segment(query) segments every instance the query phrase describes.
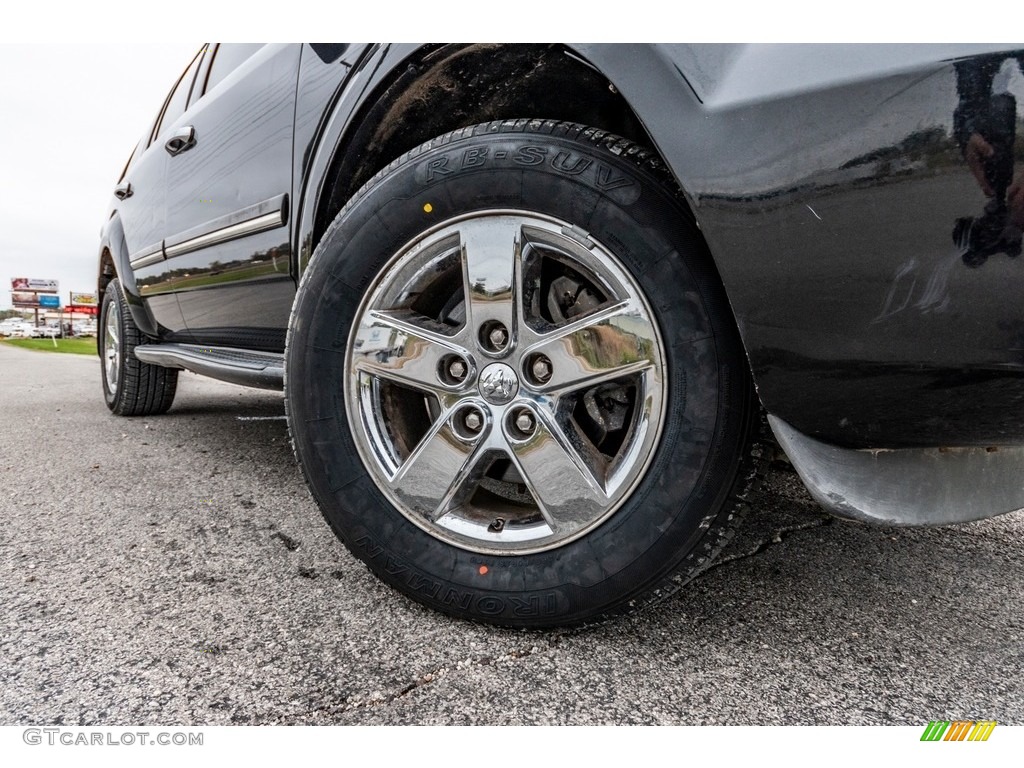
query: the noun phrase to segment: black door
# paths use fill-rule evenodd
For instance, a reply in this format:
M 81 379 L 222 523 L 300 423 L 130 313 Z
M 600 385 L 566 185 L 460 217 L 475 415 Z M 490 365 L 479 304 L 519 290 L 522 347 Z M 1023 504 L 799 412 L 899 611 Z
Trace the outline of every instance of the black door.
M 281 351 L 295 287 L 290 271 L 289 198 L 296 83 L 300 52 L 299 45 L 221 45 L 211 51 L 213 59 L 197 83 L 189 108 L 170 126 L 169 135 L 180 138 L 181 148 L 169 158 L 165 248 L 168 266 L 186 276 L 174 286 L 190 335 L 200 343 Z
M 140 292 L 157 322 L 167 330 L 179 334 L 184 328 L 184 323 L 174 291 L 177 277 L 164 261 L 162 244 L 166 228 L 166 197 L 169 154 L 165 147 L 170 123 L 185 109 L 205 52 L 205 46 L 196 55 L 168 94 L 153 124 L 138 146 L 136 152 L 115 192 L 120 199 L 117 205 L 124 232 L 131 265 Z

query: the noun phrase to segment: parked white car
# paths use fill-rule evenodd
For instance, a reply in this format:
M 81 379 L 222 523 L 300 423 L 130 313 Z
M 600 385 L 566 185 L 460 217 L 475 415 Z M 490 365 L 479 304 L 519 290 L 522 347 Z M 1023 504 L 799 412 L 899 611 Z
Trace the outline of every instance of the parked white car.
M 0 334 L 9 338 L 31 338 L 34 328 L 31 323 L 22 320 L 14 319 L 8 319 L 0 323 Z

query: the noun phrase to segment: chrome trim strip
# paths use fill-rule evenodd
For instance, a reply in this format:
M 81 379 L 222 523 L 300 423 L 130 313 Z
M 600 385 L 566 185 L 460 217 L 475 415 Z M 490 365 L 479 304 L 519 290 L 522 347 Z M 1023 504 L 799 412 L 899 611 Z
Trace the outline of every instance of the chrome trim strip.
M 130 267 L 134 270 L 140 269 L 160 262 L 165 259 L 163 248 L 162 241 L 139 250 L 136 254 L 130 256 Z
M 164 244 L 165 257 L 169 259 L 213 245 L 282 226 L 287 223 L 287 195 L 283 194 L 207 222 L 167 239 Z
M 173 246 L 166 247 L 167 258 L 169 259 L 213 245 L 282 226 L 284 222 L 280 210 L 237 224 L 232 225 L 185 241 Z

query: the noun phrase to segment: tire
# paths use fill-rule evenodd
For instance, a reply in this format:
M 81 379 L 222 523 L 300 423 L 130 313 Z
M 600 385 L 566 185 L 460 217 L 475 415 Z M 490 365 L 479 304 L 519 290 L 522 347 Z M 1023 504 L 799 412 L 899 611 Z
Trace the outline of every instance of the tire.
M 178 377 L 178 370 L 143 363 L 135 357 L 134 349 L 146 339 L 135 325 L 118 279 L 114 279 L 107 286 L 102 303 L 98 343 L 101 361 L 101 376 L 105 402 L 113 413 L 123 416 L 145 416 L 165 413 L 171 406 L 175 396 Z
M 343 209 L 323 236 L 303 278 L 292 314 L 286 352 L 286 402 L 294 450 L 316 502 L 338 537 L 383 580 L 425 605 L 459 617 L 517 627 L 568 626 L 620 613 L 669 594 L 707 565 L 729 536 L 750 483 L 754 402 L 743 350 L 717 274 L 677 185 L 650 152 L 624 139 L 575 124 L 523 119 L 481 125 L 448 134 L 411 151 L 378 174 Z

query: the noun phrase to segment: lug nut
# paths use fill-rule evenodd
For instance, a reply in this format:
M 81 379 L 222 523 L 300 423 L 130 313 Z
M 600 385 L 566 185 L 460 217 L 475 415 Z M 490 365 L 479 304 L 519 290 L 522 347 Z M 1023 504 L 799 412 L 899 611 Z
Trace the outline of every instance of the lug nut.
M 492 347 L 495 351 L 503 349 L 508 341 L 508 334 L 504 327 L 498 326 L 490 331 L 488 338 Z
M 437 374 L 438 379 L 444 384 L 448 386 L 454 386 L 462 384 L 468 375 L 469 371 L 469 363 L 459 355 L 451 354 L 443 357 L 438 363 Z
M 536 421 L 532 412 L 525 408 L 521 408 L 512 414 L 511 425 L 514 436 L 521 438 L 527 438 L 531 436 L 536 428 Z
M 456 381 L 460 381 L 465 377 L 467 370 L 466 364 L 460 359 L 456 358 L 449 363 L 448 369 L 448 373 L 451 378 Z
M 464 442 L 474 442 L 481 436 L 486 416 L 476 406 L 468 405 L 459 409 L 450 422 L 450 427 L 456 436 Z
M 463 416 L 463 424 L 468 431 L 473 433 L 477 432 L 481 429 L 483 422 L 482 418 L 479 412 L 475 410 L 471 410 Z
M 478 341 L 482 348 L 492 354 L 499 354 L 507 352 L 511 341 L 511 335 L 507 327 L 498 320 L 491 319 L 484 322 L 480 325 L 478 332 Z
M 516 418 L 515 423 L 517 428 L 522 432 L 528 434 L 532 432 L 534 427 L 534 419 L 528 412 L 522 411 Z
M 552 366 L 549 359 L 542 355 L 538 355 L 534 359 L 531 366 L 531 372 L 535 380 L 539 383 L 543 384 L 550 380 L 552 373 Z

